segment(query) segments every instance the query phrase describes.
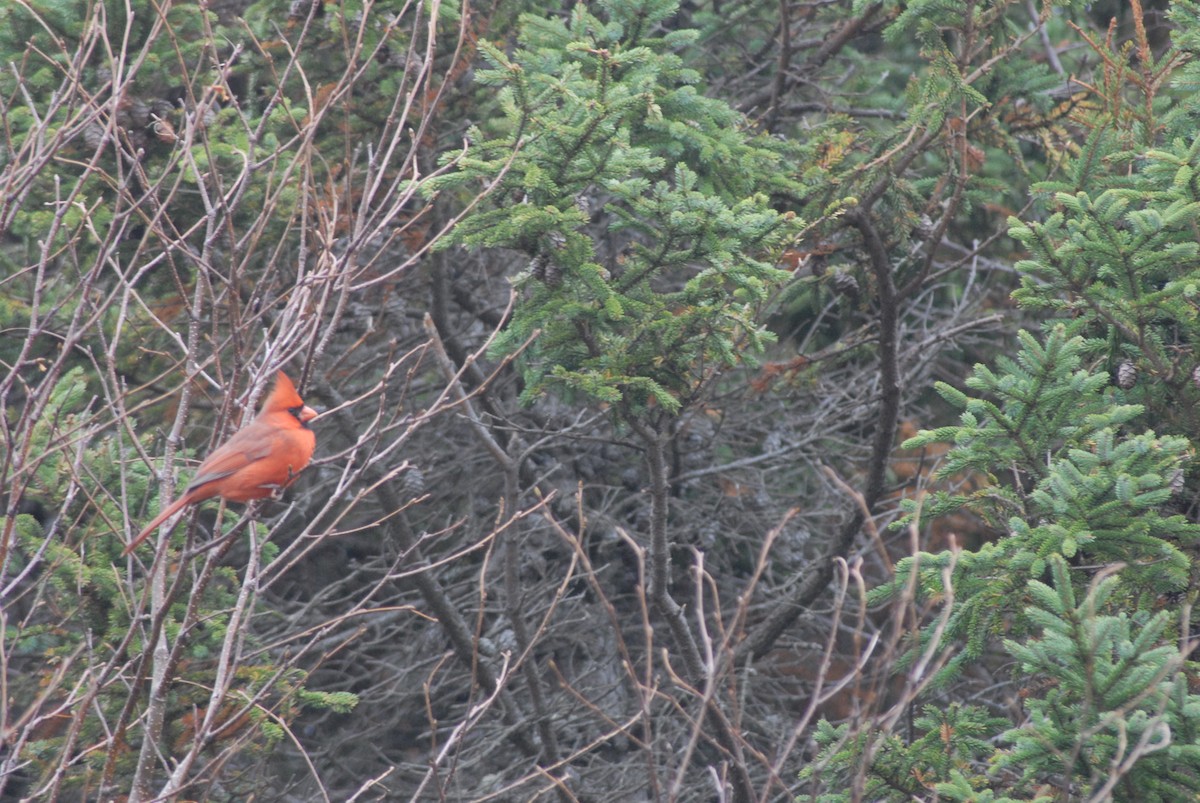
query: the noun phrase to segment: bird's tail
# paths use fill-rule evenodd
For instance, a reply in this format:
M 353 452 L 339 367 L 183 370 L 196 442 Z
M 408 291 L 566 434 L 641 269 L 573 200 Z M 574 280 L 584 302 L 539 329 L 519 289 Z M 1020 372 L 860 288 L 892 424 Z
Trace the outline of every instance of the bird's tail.
M 164 522 L 193 500 L 185 493 L 165 508 L 127 545 L 122 554 L 127 556 L 158 527 Z

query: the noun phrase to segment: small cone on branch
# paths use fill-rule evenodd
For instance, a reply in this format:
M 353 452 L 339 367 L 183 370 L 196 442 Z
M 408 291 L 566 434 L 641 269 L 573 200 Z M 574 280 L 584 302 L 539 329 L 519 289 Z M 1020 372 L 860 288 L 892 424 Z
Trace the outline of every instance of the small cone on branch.
M 1130 361 L 1126 360 L 1119 365 L 1117 373 L 1117 383 L 1120 388 L 1128 390 L 1133 387 L 1137 380 L 1138 376 L 1138 371 L 1136 366 Z
M 832 283 L 835 290 L 842 295 L 852 297 L 857 297 L 860 291 L 859 284 L 856 278 L 849 273 L 842 272 L 832 273 Z

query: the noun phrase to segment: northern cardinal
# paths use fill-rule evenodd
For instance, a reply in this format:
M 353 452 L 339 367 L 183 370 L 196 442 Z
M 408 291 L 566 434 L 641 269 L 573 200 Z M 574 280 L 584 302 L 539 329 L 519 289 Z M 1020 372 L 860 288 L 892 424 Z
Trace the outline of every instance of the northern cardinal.
M 290 484 L 309 463 L 315 447 L 315 436 L 306 423 L 317 416 L 317 412 L 304 404 L 291 380 L 280 371 L 274 387 L 263 403 L 262 409 L 253 421 L 212 452 L 200 465 L 194 478 L 181 496 L 161 511 L 125 549 L 123 554 L 128 555 L 161 524 L 185 506 L 218 496 L 228 501 L 242 502 L 265 497 Z

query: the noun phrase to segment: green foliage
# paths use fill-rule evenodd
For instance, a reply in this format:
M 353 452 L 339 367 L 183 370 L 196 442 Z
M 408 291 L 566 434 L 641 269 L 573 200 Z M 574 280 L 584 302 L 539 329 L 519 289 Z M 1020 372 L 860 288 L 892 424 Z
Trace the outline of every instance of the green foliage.
M 828 341 L 845 347 L 798 370 L 810 377 L 873 354 L 879 308 L 857 233 L 838 216 L 860 202 L 884 241 L 904 322 L 927 322 L 965 287 L 949 248 L 982 241 L 962 256 L 989 271 L 998 250 L 1021 247 L 1024 309 L 1064 319 L 958 385 L 938 386 L 961 418 L 906 445 L 953 444 L 941 476 L 983 476 L 975 491 L 934 495 L 908 522 L 967 508 L 1006 533 L 975 551 L 910 557 L 872 601 L 901 598 L 908 581 L 944 622 L 912 634 L 910 658 L 928 647 L 955 651 L 905 733 L 860 722 L 818 728 L 819 757 L 802 775 L 817 799 L 1008 801 L 1102 794 L 1125 799 L 1195 799 L 1199 708 L 1184 679 L 1194 580 L 1196 478 L 1188 476 L 1197 417 L 1197 105 L 1200 4 L 1177 0 L 1175 49 L 1151 54 L 1137 32 L 1081 48 L 1064 46 L 1085 3 L 927 0 L 793 4 L 621 0 L 537 8 L 513 42 L 490 19 L 519 5 L 408 4 L 398 0 L 240 4 L 241 20 L 182 2 L 145 9 L 78 0 L 0 3 L 0 170 L 20 199 L 1 198 L 0 331 L 36 333 L 29 347 L 0 341 L 0 365 L 18 364 L 17 396 L 60 353 L 86 367 L 62 374 L 3 492 L 41 512 L 0 521 L 16 541 L 5 541 L 4 684 L 13 723 L 77 702 L 69 734 L 31 727 L 12 758 L 33 776 L 66 776 L 62 797 L 95 796 L 89 776 L 110 756 L 121 778 L 143 738 L 146 685 L 131 673 L 149 641 L 148 590 L 112 535 L 155 511 L 147 429 L 113 419 L 113 408 L 139 415 L 150 362 L 182 358 L 186 318 L 188 360 L 233 354 L 210 375 L 231 376 L 278 329 L 264 279 L 298 301 L 305 329 L 269 354 L 306 354 L 315 370 L 361 333 L 319 299 L 339 296 L 338 309 L 369 308 L 371 330 L 386 331 L 410 300 L 389 280 L 380 300 L 355 283 L 291 282 L 285 265 L 385 263 L 412 207 L 389 190 L 422 173 L 466 127 L 425 128 L 433 113 L 453 103 L 478 41 L 480 104 L 460 111 L 478 120 L 463 151 L 445 156 L 429 217 L 439 225 L 470 203 L 449 243 L 518 254 L 517 300 L 496 352 L 520 355 L 525 402 L 551 392 L 605 405 L 625 421 L 675 414 L 702 399 L 718 378 L 771 343 L 762 317 L 784 290 L 788 305 L 830 319 Z M 312 691 L 301 660 L 325 661 L 339 683 L 380 696 L 391 682 L 351 677 L 347 626 L 342 590 L 298 588 L 270 640 L 231 611 L 246 601 L 235 568 L 218 568 L 193 590 L 185 561 L 161 630 L 181 660 L 167 663 L 167 730 L 155 750 L 168 768 L 213 694 L 228 683 L 228 732 L 263 753 L 297 737 L 290 724 L 306 707 L 345 715 L 358 704 L 353 693 Z M 564 730 L 565 759 L 544 731 L 521 743 L 532 698 L 503 700 L 505 744 L 492 757 L 461 756 L 494 786 L 545 775 L 509 755 L 600 764 L 622 751 L 571 753 L 580 731 Z M 1025 716 L 951 702 L 969 661 L 998 676 L 1002 642 L 1022 678 Z M 771 606 L 774 577 L 741 586 L 711 561 L 697 608 L 670 623 L 721 624 L 732 606 Z M 487 667 L 473 654 L 463 688 L 439 658 L 413 727 L 448 733 L 456 705 L 472 706 Z M 752 450 L 775 451 L 758 429 L 713 442 L 725 462 L 782 475 Z M 778 258 L 796 236 L 812 220 L 809 274 L 789 289 Z M 369 592 L 370 628 L 387 628 L 388 596 L 411 594 L 405 576 L 388 571 Z M 313 542 L 263 548 L 264 589 L 275 588 Z M 389 452 L 375 423 L 348 454 L 346 483 Z M 385 388 L 363 334 L 346 385 Z M 380 526 L 413 514 L 416 532 L 437 532 L 459 514 L 444 506 L 422 521 L 406 507 L 374 519 Z M 597 635 L 576 650 L 619 653 L 638 692 L 641 656 Z M 755 709 L 739 679 L 710 701 L 714 712 Z M 477 628 L 503 626 L 504 611 L 470 593 Z M 1024 205 L 1035 179 L 1036 204 L 1011 219 L 1013 240 L 988 244 L 998 222 Z M 378 131 L 404 127 L 418 145 L 401 159 Z M 214 769 L 246 774 L 241 755 L 213 743 Z M 739 488 L 720 501 L 763 532 Z M 708 489 L 696 482 L 662 511 L 672 517 Z M 352 582 L 382 564 L 354 549 Z M 672 757 L 649 745 L 647 766 L 662 778 Z M 829 301 L 834 277 L 855 280 L 854 297 Z M 218 671 L 226 637 L 238 639 L 233 672 Z M 471 389 L 507 426 L 491 384 Z M 678 552 L 704 547 L 707 534 L 679 531 Z M 695 755 L 734 756 L 716 733 Z M 846 34 L 832 56 L 810 32 Z M 803 495 L 803 468 L 774 484 Z M 612 572 L 587 570 L 601 602 Z M 351 523 L 365 490 L 329 521 Z M 623 496 L 617 481 L 592 471 L 604 494 Z M 590 543 L 587 555 L 611 565 L 612 547 Z M 635 495 L 615 523 L 641 520 Z M 731 742 L 757 755 L 753 728 Z M 520 651 L 531 669 L 549 656 L 539 648 Z M 229 778 L 212 779 L 217 794 L 239 796 Z M 401 321 L 388 350 L 413 340 Z M 415 369 L 404 384 L 436 394 Z M 35 150 L 28 173 L 3 172 Z M 1045 32 L 1031 28 L 1029 9 L 1050 19 Z M 332 573 L 327 564 L 305 578 L 313 588 Z M 377 206 L 388 209 L 378 229 L 364 223 Z M 731 541 L 755 566 L 755 543 Z M 579 488 L 580 535 L 591 502 Z M 401 25 L 436 6 L 439 19 Z M 447 566 L 427 564 L 435 588 Z M 1064 97 L 1089 80 L 1093 95 Z
M 1023 631 L 1024 589 L 1028 580 L 1041 576 L 1055 555 L 1080 563 L 1128 564 L 1120 579 L 1126 601 L 1146 603 L 1156 594 L 1184 589 L 1190 577 L 1190 562 L 1184 550 L 1200 539 L 1200 526 L 1171 510 L 1171 483 L 1191 455 L 1187 439 L 1150 433 L 1127 434 L 1126 425 L 1141 413 L 1141 407 L 1116 403 L 1106 375 L 1092 373 L 1081 367 L 1084 339 L 1067 336 L 1063 325 L 1051 327 L 1044 344 L 1021 332 L 1022 348 L 1014 359 L 999 358 L 996 372 L 980 365 L 966 383 L 979 397 L 939 385 L 946 400 L 963 409 L 960 424 L 922 433 L 903 444 L 910 448 L 943 440 L 955 443 L 940 472 L 945 475 L 968 470 L 992 474 L 992 483 L 968 495 L 940 492 L 924 505 L 920 515 L 930 517 L 967 507 L 1006 527 L 1007 536 L 974 552 L 905 558 L 898 564 L 896 581 L 873 592 L 878 599 L 900 595 L 913 571 L 918 572 L 921 592 L 930 599 L 945 596 L 943 570 L 953 566 L 954 603 L 946 629 L 947 636 L 964 640 L 964 648 L 945 666 L 939 681 L 945 683 L 986 650 L 990 639 L 1010 626 Z M 916 503 L 907 503 L 910 516 L 916 514 Z
M 6 620 L 3 648 L 8 667 L 7 688 L 17 717 L 43 694 L 88 685 L 96 676 L 141 650 L 148 622 L 133 619 L 142 589 L 131 595 L 125 564 L 118 558 L 122 545 L 109 525 L 123 522 L 125 506 L 112 492 L 122 487 L 135 498 L 145 494 L 150 477 L 117 437 L 96 438 L 86 372 L 77 367 L 66 372 L 54 386 L 48 406 L 30 434 L 29 485 L 16 489 L 24 503 L 53 512 L 53 531 L 32 515 L 17 515 L 14 522 L 15 547 L 10 553 L 6 583 L 23 576 L 13 589 L 13 600 L 25 600 L 35 588 L 36 603 L 23 601 L 23 615 Z M 207 704 L 229 619 L 228 611 L 236 605 L 240 584 L 234 568 L 221 567 L 199 593 L 205 617 L 186 634 L 186 650 L 178 671 L 186 681 L 173 688 L 168 708 L 175 714 L 167 733 L 172 739 L 189 737 L 185 713 Z M 256 649 L 239 670 L 231 691 L 235 698 L 286 701 L 275 714 L 290 719 L 303 707 L 344 712 L 353 708 L 357 698 L 345 692 L 325 694 L 304 688 L 305 674 L 296 670 L 282 671 L 274 656 Z M 94 703 L 79 711 L 61 710 L 60 715 L 79 717 L 79 736 L 89 744 L 104 738 L 129 699 L 128 678 L 103 684 Z M 53 771 L 68 736 L 48 727 L 45 734 L 22 745 L 19 760 L 30 762 L 34 774 Z M 181 629 L 188 607 L 198 601 L 185 593 L 177 598 L 163 621 L 163 631 L 171 642 L 184 637 Z M 83 765 L 67 769 L 64 788 L 83 788 L 93 767 Z M 124 736 L 129 744 L 137 744 L 139 730 L 132 727 Z M 253 633 L 241 636 L 247 646 L 255 645 Z
M 323 692 L 301 689 L 299 693 L 299 698 L 305 706 L 317 709 L 326 709 L 338 713 L 349 713 L 358 705 L 358 696 L 348 692 Z
M 1056 556 L 1050 562 L 1052 586 L 1031 580 L 1028 618 L 1036 623 L 1042 635 L 1023 643 L 1007 640 L 1004 646 L 1019 663 L 1019 671 L 1045 690 L 1026 699 L 1029 721 L 1003 735 L 1013 748 L 1000 756 L 996 766 L 1019 773 L 1024 780 L 1069 784 L 1075 797 L 1163 802 L 1194 799 L 1200 790 L 1200 695 L 1190 693 L 1183 669 L 1184 659 L 1169 629 L 1171 614 L 1163 610 L 1151 615 L 1111 610 L 1119 597 L 1120 579 L 1111 575 L 1093 582 L 1081 600 L 1066 560 Z M 1115 788 L 1103 789 L 1112 778 Z
M 879 228 L 886 233 L 895 281 L 903 294 L 918 290 L 929 276 L 936 239 L 970 237 L 1001 228 L 1008 212 L 1026 205 L 1030 183 L 1056 175 L 1064 153 L 1075 148 L 1075 132 L 1065 123 L 1078 101 L 1061 95 L 1066 78 L 1048 62 L 1044 48 L 1029 35 L 1029 10 L 1008 0 L 968 3 L 929 0 L 921 2 L 855 3 L 872 29 L 834 63 L 802 66 L 804 85 L 838 85 L 831 101 L 819 92 L 809 96 L 824 112 L 806 117 L 804 130 L 793 145 L 803 190 L 795 200 L 797 213 L 812 224 L 813 274 L 787 287 L 776 324 L 780 330 L 805 329 L 813 317 L 822 321 L 820 337 L 809 339 L 817 348 L 831 345 L 862 322 L 861 314 L 870 309 L 868 292 L 849 298 L 839 284 L 853 278 L 864 290 L 873 283 L 837 212 L 844 199 L 868 200 Z M 1051 40 L 1060 42 L 1075 35 L 1069 25 L 1083 4 L 1078 2 L 1038 2 Z M 952 275 L 936 285 L 940 303 L 959 303 L 965 274 Z M 1081 74 L 1089 68 L 1076 50 L 1056 48 L 1068 73 Z M 983 249 L 1007 260 L 1012 249 L 1011 240 L 984 236 Z M 740 49 L 721 65 L 736 84 Z M 819 19 L 824 13 L 841 19 L 841 6 L 834 6 L 805 12 Z M 711 23 L 714 37 L 727 30 L 727 21 L 716 16 Z M 920 151 L 920 158 L 909 165 L 902 155 Z M 773 6 L 754 4 L 765 15 L 773 15 Z M 868 117 L 853 113 L 862 107 L 873 111 Z
M 179 248 L 178 234 L 206 216 L 196 194 L 147 191 L 158 181 L 173 184 L 189 154 L 208 163 L 226 153 L 219 144 L 211 153 L 202 142 L 193 142 L 187 154 L 166 132 L 184 127 L 177 98 L 201 94 L 214 80 L 214 54 L 205 43 L 206 28 L 217 20 L 213 13 L 174 2 L 153 13 L 128 13 L 125 4 L 99 4 L 76 0 L 46 2 L 0 4 L 0 62 L 9 66 L 0 73 L 0 113 L 4 121 L 0 165 L 13 196 L 5 205 L 15 203 L 0 252 L 0 273 L 8 294 L 22 300 L 22 305 L 0 305 L 0 325 L 19 331 L 32 319 L 46 335 L 35 347 L 35 357 L 58 348 L 60 336 L 85 350 L 108 351 L 120 324 L 139 326 L 145 311 L 100 304 L 98 323 L 83 336 L 65 334 L 81 306 L 78 295 L 86 291 L 91 303 L 118 283 L 118 270 L 96 270 L 98 265 L 116 265 L 131 257 L 147 241 L 162 247 L 161 230 L 148 223 L 168 210 L 178 228 L 166 236 Z M 21 338 L 0 338 L 0 359 L 15 362 Z M 111 43 L 124 43 L 124 54 L 139 53 L 135 67 L 124 63 Z M 121 351 L 122 367 L 135 365 L 146 356 Z
M 1020 663 L 1019 671 L 1047 693 L 1028 698 L 1029 724 L 1007 731 L 1014 750 L 989 758 L 984 751 L 970 754 L 1021 773 L 1021 785 L 999 784 L 961 764 L 933 766 L 928 736 L 906 744 L 895 735 L 824 728 L 821 771 L 843 780 L 865 753 L 873 756 L 866 779 L 898 795 L 920 795 L 915 779 L 933 780 L 939 792 L 961 800 L 989 799 L 1070 776 L 1070 783 L 1098 789 L 1119 766 L 1124 799 L 1180 800 L 1198 788 L 1200 751 L 1194 745 L 1200 724 L 1200 700 L 1189 693 L 1169 610 L 1152 611 L 1163 594 L 1186 589 L 1192 572 L 1188 552 L 1200 535 L 1200 526 L 1172 510 L 1172 480 L 1191 453 L 1185 438 L 1126 433 L 1125 426 L 1141 409 L 1116 403 L 1104 376 L 1092 374 L 1079 365 L 1085 342 L 1055 325 L 1042 345 L 1026 333 L 1016 359 L 998 361 L 999 372 L 979 367 L 966 386 L 991 398 L 976 397 L 942 386 L 943 396 L 964 410 L 959 425 L 922 433 L 904 445 L 909 447 L 946 439 L 955 443 L 942 473 L 1004 467 L 1012 479 L 1006 489 L 987 488 L 971 496 L 939 495 L 922 513 L 968 507 L 998 516 L 1008 512 L 1008 535 L 975 551 L 916 556 L 899 562 L 896 582 L 873 592 L 874 599 L 895 598 L 916 571 L 918 594 L 930 600 L 953 598 L 943 636 L 962 644 L 935 681 L 945 685 L 968 664 L 981 659 L 999 634 L 1012 634 L 1004 646 Z M 1101 565 L 1113 570 L 1076 605 L 1077 589 Z M 924 650 L 935 636 L 931 625 L 916 642 Z M 1074 399 L 1076 415 L 1066 413 Z M 1039 579 L 1049 573 L 1053 586 Z M 836 789 L 841 780 L 825 780 Z
M 657 38 L 648 35 L 674 8 L 674 2 L 603 3 L 603 18 L 579 3 L 568 20 L 522 17 L 521 47 L 510 56 L 497 48 L 480 45 L 491 69 L 479 73 L 479 81 L 499 88 L 504 118 L 472 131 L 473 144 L 455 158 L 456 171 L 430 185 L 438 189 L 492 185 L 490 204 L 462 219 L 452 240 L 465 245 L 517 249 L 530 257 L 530 268 L 512 279 L 522 295 L 495 349 L 509 354 L 524 346 L 525 401 L 550 389 L 579 394 L 636 414 L 654 405 L 673 412 L 688 404 L 720 370 L 761 349 L 771 335 L 758 321 L 760 309 L 787 274 L 771 265 L 798 231 L 799 221 L 771 209 L 764 191 L 786 185 L 783 151 L 769 140 L 751 136 L 730 106 L 697 92 L 698 77 L 674 51 L 696 37 L 694 31 L 674 31 Z M 597 259 L 597 239 L 604 236 L 625 244 L 622 256 L 604 265 Z
M 1170 86 L 1177 100 L 1166 119 L 1168 141 L 1177 137 L 1188 137 L 1194 134 L 1200 114 L 1200 43 L 1200 4 L 1193 0 L 1173 0 L 1166 12 L 1173 24 L 1172 39 L 1174 50 L 1182 56 L 1181 64 L 1171 75 Z
M 1007 534 L 977 550 L 916 555 L 899 563 L 895 582 L 874 591 L 873 600 L 898 599 L 911 579 L 921 600 L 947 605 L 943 630 L 923 629 L 908 656 L 943 646 L 951 656 L 933 682 L 945 690 L 969 663 L 987 659 L 1001 640 L 1024 684 L 1025 717 L 1003 733 L 1010 748 L 985 757 L 992 770 L 956 766 L 936 779 L 937 794 L 956 800 L 1027 799 L 1038 791 L 1055 790 L 1066 799 L 1189 800 L 1200 790 L 1200 701 L 1189 689 L 1180 635 L 1193 629 L 1180 599 L 1193 597 L 1195 551 L 1200 529 L 1185 500 L 1194 496 L 1188 470 L 1194 453 L 1198 262 L 1195 232 L 1200 192 L 1195 181 L 1200 145 L 1194 134 L 1194 100 L 1162 91 L 1173 68 L 1195 44 L 1200 18 L 1195 3 L 1183 3 L 1171 12 L 1180 25 L 1176 51 L 1152 58 L 1142 42 L 1093 44 L 1102 62 L 1094 84 L 1101 104 L 1082 107 L 1075 119 L 1086 127 L 1086 141 L 1064 158 L 1062 175 L 1034 186 L 1050 207 L 1044 220 L 1010 218 L 1010 233 L 1026 252 L 1016 265 L 1024 277 L 1015 298 L 1028 309 L 1057 316 L 1040 338 L 1022 331 L 1018 353 L 977 367 L 961 388 L 939 383 L 938 393 L 961 413 L 957 424 L 921 433 L 903 445 L 912 448 L 950 442 L 939 478 L 974 475 L 976 491 L 939 493 L 907 508 L 909 525 L 966 507 Z M 890 777 L 921 777 L 930 757 L 917 751 L 904 756 Z M 844 742 L 882 743 L 895 737 L 868 729 Z M 1190 86 L 1196 67 L 1178 67 L 1176 87 Z M 848 764 L 831 782 L 836 785 L 852 774 Z
M 968 782 L 965 775 L 991 757 L 994 751 L 987 738 L 1006 721 L 990 715 L 982 707 L 951 704 L 945 708 L 929 705 L 912 721 L 917 737 L 907 743 L 896 735 L 885 735 L 864 731 L 852 733 L 849 725 L 833 726 L 824 721 L 820 722 L 814 737 L 821 750 L 818 757 L 800 773 L 802 783 L 826 778 L 825 788 L 833 790 L 818 794 L 797 796 L 797 801 L 815 801 L 819 803 L 842 803 L 854 800 L 893 801 L 897 803 L 927 798 L 936 785 L 949 784 L 952 789 L 964 784 L 978 792 L 979 781 Z M 829 780 L 851 777 L 865 767 L 862 791 L 840 787 L 840 781 Z
M 998 794 L 990 789 L 977 789 L 972 782 L 978 779 L 956 770 L 950 773 L 950 780 L 939 783 L 934 787 L 939 800 L 959 801 L 963 803 L 1049 803 L 1055 798 L 1045 795 L 1014 797 L 1004 794 Z
M 1195 393 L 1188 385 L 1197 362 L 1191 346 L 1200 336 L 1197 300 L 1200 296 L 1200 250 L 1195 237 L 1196 218 L 1200 211 L 1200 188 L 1195 179 L 1200 163 L 1200 138 L 1191 141 L 1175 140 L 1159 148 L 1110 154 L 1113 162 L 1137 168 L 1120 186 L 1093 192 L 1054 193 L 1057 210 L 1043 222 L 1012 222 L 1011 234 L 1028 249 L 1029 257 L 1017 263 L 1025 278 L 1015 296 L 1023 305 L 1071 317 L 1070 329 L 1087 337 L 1085 355 L 1105 361 L 1113 374 L 1123 368 L 1132 379 L 1126 396 L 1143 404 L 1147 418 L 1158 430 L 1189 435 L 1196 430 Z
M 1043 478 L 1048 470 L 1046 456 L 1087 446 L 1101 430 L 1120 428 L 1143 411 L 1138 405 L 1112 405 L 1109 376 L 1083 368 L 1084 340 L 1068 336 L 1064 326 L 1051 327 L 1043 344 L 1027 331 L 1017 332 L 1021 347 L 1014 357 L 997 356 L 995 370 L 980 363 L 964 384 L 979 395 L 971 396 L 943 382 L 934 386 L 947 402 L 963 411 L 960 424 L 923 432 L 902 445 L 906 448 L 918 448 L 942 441 L 956 445 L 937 472 L 940 478 L 964 471 L 992 472 L 998 469 L 1015 473 L 1017 486 Z M 1016 487 L 1007 492 L 989 490 L 1012 504 L 1020 505 Z M 964 504 L 966 497 L 945 497 L 953 505 Z M 939 499 L 937 510 L 945 503 Z
M 295 4 L 281 26 L 279 3 L 268 0 L 250 2 L 243 13 L 244 29 L 232 26 L 226 33 L 233 41 L 245 44 L 246 52 L 235 66 L 235 75 L 260 90 L 243 99 L 253 101 L 256 113 L 266 113 L 271 105 L 258 105 L 261 99 L 277 104 L 278 137 L 296 133 L 302 119 L 327 104 L 335 104 L 339 112 L 318 128 L 316 138 L 335 165 L 346 142 L 358 137 L 373 139 L 395 111 L 396 99 L 411 91 L 413 76 L 406 66 L 406 55 L 413 46 L 408 20 L 417 10 L 413 4 L 388 0 L 371 3 L 354 0 L 336 3 Z M 453 4 L 440 4 L 439 9 L 444 25 L 439 34 L 456 31 L 458 8 Z M 293 60 L 298 68 L 278 72 L 276 65 Z M 358 72 L 358 80 L 348 84 L 344 77 L 349 68 Z M 278 88 L 264 84 L 270 77 L 279 81 Z M 315 13 L 310 21 L 307 16 L 310 5 Z M 322 173 L 328 165 L 312 165 Z
M 11 232 L 35 242 L 52 234 L 51 244 L 58 248 L 70 243 L 96 246 L 97 233 L 105 232 L 115 212 L 123 207 L 121 156 L 136 157 L 145 171 L 140 178 L 152 182 L 173 166 L 172 146 L 152 135 L 157 119 L 180 122 L 170 97 L 184 88 L 188 79 L 195 80 L 195 95 L 201 94 L 199 83 L 211 81 L 212 55 L 203 43 L 205 27 L 217 21 L 214 13 L 169 3 L 160 13 L 127 13 L 123 4 L 97 6 L 84 0 L 54 0 L 35 4 L 7 3 L 0 7 L 0 61 L 18 68 L 0 72 L 0 107 L 11 105 L 18 111 L 7 116 L 6 147 L 0 147 L 0 171 L 29 156 L 35 141 L 47 136 L 44 126 L 64 141 L 63 152 L 79 162 L 60 171 L 44 170 L 34 177 L 28 190 L 33 203 L 26 203 L 14 217 Z M 130 52 L 142 52 L 136 71 L 116 62 L 104 43 L 123 42 Z M 64 204 L 64 194 L 73 188 L 79 192 L 70 205 Z M 94 156 L 99 159 L 96 170 L 79 169 Z M 164 22 L 173 31 L 170 39 L 158 35 Z M 196 67 L 196 74 L 181 73 L 180 64 Z M 122 81 L 119 91 L 114 91 L 114 81 Z

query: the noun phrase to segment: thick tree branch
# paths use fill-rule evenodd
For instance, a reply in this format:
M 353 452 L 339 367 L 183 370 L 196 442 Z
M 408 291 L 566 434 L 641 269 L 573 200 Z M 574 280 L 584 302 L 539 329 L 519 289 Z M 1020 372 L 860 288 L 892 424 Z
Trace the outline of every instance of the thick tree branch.
M 899 310 L 891 263 L 880 235 L 866 210 L 857 206 L 846 218 L 859 230 L 868 254 L 877 290 L 876 316 L 878 329 L 879 381 L 880 392 L 875 433 L 868 465 L 866 486 L 863 495 L 867 509 L 873 512 L 884 490 L 888 457 L 892 451 L 899 414 L 901 391 L 898 363 L 898 335 Z M 779 637 L 825 590 L 834 577 L 837 561 L 848 556 L 865 519 L 858 506 L 854 506 L 834 540 L 805 575 L 795 591 L 769 614 L 765 621 L 751 632 L 737 650 L 739 662 L 747 656 L 761 657 L 770 650 Z

